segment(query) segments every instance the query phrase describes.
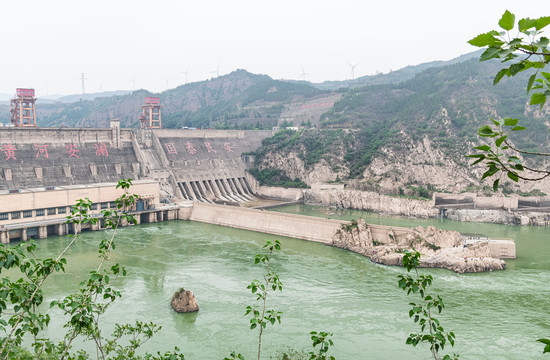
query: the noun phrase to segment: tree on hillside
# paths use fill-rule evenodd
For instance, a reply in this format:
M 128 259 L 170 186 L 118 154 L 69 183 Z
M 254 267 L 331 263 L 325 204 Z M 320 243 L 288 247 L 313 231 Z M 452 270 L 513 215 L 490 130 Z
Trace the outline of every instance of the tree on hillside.
M 506 10 L 499 22 L 500 31 L 494 30 L 477 36 L 468 42 L 472 45 L 486 49 L 480 58 L 480 62 L 492 59 L 498 59 L 508 66 L 498 71 L 492 84 L 497 85 L 503 77 L 513 77 L 521 72 L 529 70 L 534 72 L 529 78 L 527 86 L 527 94 L 531 93 L 529 104 L 539 106 L 541 113 L 550 95 L 550 73 L 543 71 L 550 61 L 549 39 L 543 35 L 543 29 L 550 24 L 550 16 L 546 16 L 536 19 L 524 18 L 517 21 L 517 29 L 513 30 L 516 23 L 514 14 Z M 510 179 L 517 182 L 521 179 L 527 181 L 538 181 L 550 176 L 550 168 L 544 165 L 530 166 L 524 164 L 523 157 L 528 156 L 533 157 L 535 164 L 550 158 L 550 153 L 522 150 L 513 144 L 511 135 L 515 132 L 525 130 L 524 126 L 519 125 L 519 119 L 505 118 L 499 119 L 492 119 L 492 125 L 485 125 L 479 128 L 478 135 L 487 139 L 488 143 L 475 147 L 480 153 L 467 156 L 476 159 L 471 165 L 482 163 L 488 167 L 481 179 L 496 176 L 492 187 L 497 191 L 501 177 L 505 175 Z

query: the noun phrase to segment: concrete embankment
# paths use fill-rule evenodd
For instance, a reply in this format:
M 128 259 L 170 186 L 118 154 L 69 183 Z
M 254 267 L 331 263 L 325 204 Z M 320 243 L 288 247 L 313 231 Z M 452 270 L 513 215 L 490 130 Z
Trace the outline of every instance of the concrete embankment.
M 414 229 L 390 226 L 368 225 L 361 220 L 357 224 L 347 221 L 320 218 L 316 217 L 270 212 L 262 210 L 241 208 L 196 202 L 190 203 L 180 210 L 180 219 L 202 222 L 312 241 L 342 248 L 365 255 L 375 262 L 387 265 L 400 265 L 404 250 L 416 249 L 421 251 L 423 260 L 421 266 L 428 267 L 445 268 L 458 272 L 479 272 L 505 269 L 505 262 L 499 258 L 515 258 L 515 243 L 510 240 L 501 240 L 497 242 L 488 240 L 465 243 L 458 232 L 438 229 L 431 227 L 425 229 L 418 227 Z
M 333 234 L 347 221 L 325 219 L 307 216 L 270 212 L 267 211 L 195 202 L 189 212 L 188 219 L 190 220 L 260 232 L 312 241 L 320 242 L 328 245 L 332 244 L 332 240 Z

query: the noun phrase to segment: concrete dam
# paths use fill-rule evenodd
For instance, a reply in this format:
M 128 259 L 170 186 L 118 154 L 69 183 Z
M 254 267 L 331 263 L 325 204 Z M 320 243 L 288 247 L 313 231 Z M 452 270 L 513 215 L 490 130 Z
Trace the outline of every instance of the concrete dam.
M 117 121 L 111 121 L 111 128 L 100 129 L 82 128 L 0 128 L 0 191 L 12 193 L 31 188 L 50 188 L 61 186 L 116 182 L 119 178 L 146 179 L 157 181 L 161 188 L 161 198 L 177 198 L 195 201 L 229 203 L 254 200 L 254 180 L 245 173 L 246 161 L 254 161 L 252 157 L 240 157 L 242 153 L 253 151 L 260 146 L 262 139 L 272 135 L 271 131 L 170 130 L 164 129 L 139 130 L 121 129 Z

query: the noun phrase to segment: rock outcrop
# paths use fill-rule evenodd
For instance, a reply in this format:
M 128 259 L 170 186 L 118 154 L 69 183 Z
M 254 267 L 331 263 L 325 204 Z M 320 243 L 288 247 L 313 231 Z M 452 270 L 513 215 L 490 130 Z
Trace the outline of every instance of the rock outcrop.
M 430 226 L 425 229 L 419 226 L 404 234 L 389 233 L 388 240 L 375 239 L 368 226 L 363 220 L 359 220 L 356 226 L 350 226 L 337 231 L 333 238 L 333 246 L 349 250 L 369 257 L 373 262 L 388 265 L 401 266 L 404 250 L 412 251 L 413 248 L 421 253 L 420 267 L 445 268 L 459 273 L 472 272 L 479 272 L 505 269 L 506 264 L 503 260 L 490 257 L 489 245 L 488 241 L 480 241 L 474 244 L 466 245 L 459 232 L 443 230 Z
M 304 202 L 308 204 L 326 206 L 334 206 L 345 209 L 354 209 L 371 211 L 383 214 L 407 216 L 423 218 L 435 217 L 439 215 L 439 210 L 434 207 L 434 202 L 430 200 L 420 200 L 389 196 L 373 192 L 354 190 L 306 190 L 304 193 Z
M 171 300 L 171 305 L 173 309 L 177 312 L 181 313 L 194 312 L 198 311 L 199 309 L 197 302 L 194 295 L 190 290 L 186 290 L 181 288 L 174 294 Z

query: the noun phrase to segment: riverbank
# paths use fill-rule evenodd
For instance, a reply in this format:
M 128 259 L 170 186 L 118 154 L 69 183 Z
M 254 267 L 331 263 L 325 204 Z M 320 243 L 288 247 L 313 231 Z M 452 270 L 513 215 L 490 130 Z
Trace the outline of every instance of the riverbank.
M 373 192 L 327 187 L 311 189 L 282 189 L 277 193 L 277 188 L 269 187 L 260 187 L 259 193 L 263 195 L 264 189 L 272 197 L 277 197 L 291 201 L 302 199 L 304 204 L 318 206 L 368 211 L 377 213 L 382 215 L 410 217 L 420 219 L 443 217 L 452 220 L 467 222 L 478 222 L 511 225 L 521 225 L 550 226 L 550 212 L 495 209 L 443 209 L 437 208 L 434 200 L 427 199 L 425 200 L 385 195 Z

